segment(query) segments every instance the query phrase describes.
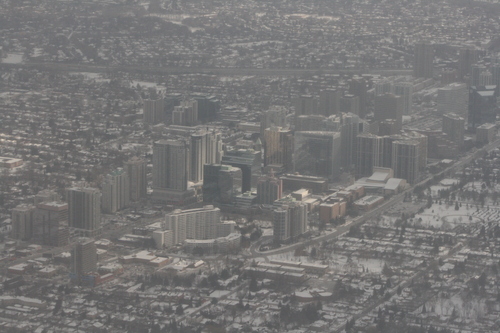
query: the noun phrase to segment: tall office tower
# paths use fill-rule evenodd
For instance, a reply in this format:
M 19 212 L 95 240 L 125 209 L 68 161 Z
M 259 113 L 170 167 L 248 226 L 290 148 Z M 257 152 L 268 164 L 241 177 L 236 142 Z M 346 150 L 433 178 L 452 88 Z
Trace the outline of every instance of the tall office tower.
M 383 95 L 387 93 L 391 93 L 392 91 L 392 82 L 386 79 L 377 82 L 376 81 L 374 85 L 375 91 L 375 96 L 378 96 Z
M 385 120 L 379 122 L 381 123 L 378 123 L 378 129 L 375 130 L 377 131 L 365 131 L 365 130 L 362 132 L 367 132 L 380 135 L 381 136 L 398 134 L 399 130 L 398 129 L 398 125 L 395 119 L 387 119 Z
M 143 119 L 144 123 L 150 124 L 152 125 L 160 123 L 165 121 L 164 104 L 163 96 L 156 100 L 148 100 L 150 99 L 143 100 Z
M 373 172 L 373 167 L 383 166 L 383 138 L 379 136 L 368 133 L 360 133 L 357 138 L 356 161 L 356 178 L 371 176 Z
M 203 178 L 203 165 L 207 163 L 207 141 L 208 141 L 206 132 L 200 132 L 196 133 L 193 133 L 190 138 L 190 147 L 189 151 L 190 155 L 189 162 L 190 163 L 189 168 L 190 172 L 188 176 L 189 180 L 196 183 L 200 182 Z
M 359 132 L 360 124 L 360 119 L 357 115 L 350 113 L 346 114 L 341 114 L 335 117 L 330 117 L 325 120 L 324 125 L 325 130 L 330 131 L 336 131 L 341 133 L 341 166 L 345 168 L 350 168 L 355 162 L 356 139 Z
M 70 188 L 66 190 L 66 197 L 69 209 L 69 226 L 88 236 L 97 234 L 101 227 L 101 192 L 95 188 Z
M 315 98 L 313 96 L 309 95 L 303 95 L 298 97 L 294 99 L 295 113 L 295 117 L 297 117 L 301 115 L 307 115 L 316 114 L 317 112 L 317 102 Z
M 340 113 L 340 104 L 341 94 L 340 90 L 336 89 L 328 89 L 320 91 L 319 100 L 319 114 L 323 115 L 327 117 L 336 114 Z
M 103 212 L 108 213 L 114 213 L 128 206 L 130 202 L 130 186 L 129 177 L 123 168 L 119 168 L 106 176 L 102 188 L 102 206 Z
M 351 113 L 360 116 L 360 100 L 359 96 L 357 96 L 350 94 L 346 94 L 341 98 L 340 103 L 340 108 L 342 112 L 347 113 Z
M 33 231 L 33 225 L 34 215 L 36 207 L 32 205 L 19 205 L 13 209 L 11 214 L 12 222 L 12 227 L 11 238 L 25 241 L 31 239 Z
M 420 42 L 415 45 L 414 60 L 413 75 L 414 77 L 433 78 L 433 68 L 434 48 L 432 44 L 425 42 Z
M 295 120 L 295 131 L 318 131 L 322 130 L 323 121 L 325 120 L 325 117 L 321 115 L 301 115 L 303 116 L 296 117 Z
M 392 119 L 396 120 L 398 130 L 402 129 L 402 118 L 404 106 L 404 101 L 402 97 L 391 94 L 385 94 L 380 96 L 376 96 L 375 100 L 374 119 L 378 121 L 383 121 L 387 119 Z
M 284 107 L 274 106 L 266 111 L 262 112 L 260 119 L 260 135 L 263 139 L 265 129 L 272 127 L 286 127 L 286 117 L 287 111 Z
M 490 71 L 492 74 L 492 84 L 497 86 L 497 88 L 500 87 L 500 63 L 496 62 L 499 60 L 497 58 L 494 63 L 490 66 Z
M 80 239 L 77 243 L 72 250 L 71 255 L 71 277 L 79 283 L 83 283 L 85 281 L 85 277 L 97 271 L 97 249 L 94 241 L 90 239 Z
M 453 83 L 438 89 L 437 100 L 437 110 L 439 114 L 443 115 L 449 113 L 454 113 L 463 117 L 467 116 L 467 111 L 468 107 L 467 100 L 468 96 L 467 92 L 467 88 L 465 83 Z
M 203 166 L 204 170 L 204 174 L 202 190 L 203 194 L 203 202 L 208 203 L 215 203 L 220 201 L 219 176 L 219 172 L 222 166 L 221 164 L 206 164 Z
M 154 143 L 153 150 L 153 188 L 183 191 L 187 191 L 188 160 L 188 153 L 189 153 L 187 145 L 184 141 L 166 140 L 161 140 Z
M 349 83 L 349 87 L 348 94 L 356 96 L 359 98 L 359 113 L 360 117 L 364 117 L 367 113 L 367 109 L 368 95 L 367 93 L 368 89 L 366 80 L 362 77 L 354 76 Z
M 490 71 L 486 70 L 482 72 L 481 72 L 479 76 L 479 86 L 485 86 L 492 85 L 493 83 L 493 77 Z
M 457 71 L 454 69 L 446 68 L 442 70 L 440 74 L 440 80 L 441 84 L 449 84 L 453 83 L 457 81 Z
M 189 96 L 197 102 L 198 120 L 202 123 L 210 122 L 215 121 L 220 110 L 220 101 L 214 96 L 209 96 L 201 94 L 194 94 Z
M 305 132 L 295 132 L 294 142 L 293 165 L 293 171 L 300 173 L 298 174 L 324 177 L 330 180 L 338 179 L 340 175 L 340 162 L 341 136 L 339 132 L 311 131 Z
M 180 104 L 182 100 L 182 95 L 178 93 L 175 93 L 171 94 L 165 95 L 163 99 L 164 101 L 165 119 L 167 119 L 167 117 L 171 117 L 175 106 L 181 105 Z
M 271 127 L 273 128 L 266 129 L 264 135 L 264 166 L 272 165 L 281 166 L 286 172 L 292 169 L 293 140 L 293 136 L 291 130 L 277 127 Z
M 218 187 L 220 195 L 220 203 L 225 204 L 233 204 L 234 200 L 237 195 L 242 194 L 242 185 L 243 179 L 242 172 L 240 168 L 227 165 L 222 165 L 219 171 L 218 183 Z
M 416 131 L 404 131 L 403 134 L 404 140 L 409 140 L 417 142 L 419 144 L 418 147 L 419 160 L 418 165 L 419 170 L 424 170 L 427 166 L 428 147 L 428 143 L 429 139 L 427 135 L 420 133 Z
M 392 168 L 392 144 L 395 140 L 396 141 L 404 139 L 399 135 L 389 135 L 381 137 L 382 142 L 381 144 L 379 165 L 377 166 L 387 168 Z
M 210 205 L 200 208 L 185 210 L 176 209 L 172 212 L 165 215 L 165 228 L 168 230 L 172 230 L 173 236 L 173 243 L 176 244 L 182 243 L 186 239 L 212 239 L 217 237 L 217 226 L 221 221 L 219 208 L 215 208 Z
M 59 201 L 60 197 L 58 193 L 52 190 L 42 190 L 36 194 L 34 200 L 34 204 L 37 205 L 40 203 L 45 202 L 50 202 Z
M 220 163 L 222 156 L 222 143 L 220 133 L 211 132 L 202 130 L 192 134 L 190 138 L 190 160 L 189 158 L 190 165 L 189 170 L 190 168 L 189 180 L 196 183 L 203 180 L 203 165 L 215 163 Z
M 242 193 L 243 174 L 240 168 L 227 165 L 215 164 L 204 164 L 204 171 L 206 175 L 203 181 L 203 185 L 202 189 L 203 193 L 203 201 L 206 203 L 233 204 L 236 196 Z
M 485 66 L 481 64 L 474 64 L 473 66 L 472 64 L 470 71 L 470 75 L 469 86 L 481 86 L 480 81 L 481 73 L 485 72 L 487 70 L 486 66 Z
M 146 161 L 138 157 L 134 156 L 124 164 L 124 168 L 129 178 L 129 185 L 130 195 L 129 193 L 130 200 L 135 202 L 147 196 L 147 178 Z
M 490 86 L 471 86 L 469 89 L 468 118 L 468 130 L 474 131 L 479 126 L 485 123 L 495 123 L 498 111 L 496 86 L 492 85 Z
M 175 125 L 193 126 L 197 124 L 198 120 L 198 102 L 195 100 L 191 100 L 187 101 L 182 101 L 179 106 L 175 106 L 172 115 L 172 124 Z
M 394 93 L 396 96 L 400 96 L 403 100 L 403 115 L 407 115 L 411 114 L 412 106 L 413 88 L 413 84 L 408 82 L 403 82 L 399 83 L 394 84 Z
M 246 192 L 251 191 L 252 186 L 255 186 L 258 176 L 261 172 L 261 165 L 262 163 L 261 154 L 259 151 L 255 151 L 251 149 L 231 149 L 226 151 L 224 157 L 223 155 L 221 164 L 232 166 L 241 169 L 242 175 L 242 193 Z
M 447 135 L 450 140 L 457 145 L 458 151 L 463 147 L 464 141 L 465 123 L 465 119 L 453 113 L 449 113 L 444 115 L 443 116 L 443 122 L 442 129 L 443 133 Z
M 275 176 L 272 170 L 268 175 L 260 177 L 257 184 L 257 203 L 262 204 L 272 205 L 275 200 L 281 199 L 282 195 L 282 188 L 283 190 L 282 180 L 276 177 Z
M 38 204 L 34 214 L 33 227 L 33 240 L 36 244 L 51 246 L 63 246 L 67 245 L 69 240 L 68 219 L 68 204 L 66 203 L 55 201 L 50 201 L 48 202 L 43 202 Z
M 392 155 L 392 168 L 394 171 L 394 177 L 404 179 L 410 184 L 415 184 L 419 177 L 419 143 L 415 141 L 409 140 L 403 141 L 397 141 L 393 142 Z
M 478 59 L 478 55 L 477 51 L 471 48 L 463 48 L 459 50 L 458 73 L 458 79 L 461 80 L 467 75 L 469 75 L 471 70 L 471 66 L 476 63 Z
M 299 236 L 303 235 L 307 230 L 307 205 L 300 202 L 290 202 L 290 203 L 274 210 L 273 213 L 274 241 L 278 243 L 294 242 L 298 240 Z
M 275 243 L 286 243 L 290 241 L 290 225 L 288 219 L 288 210 L 286 206 L 273 210 L 273 238 Z

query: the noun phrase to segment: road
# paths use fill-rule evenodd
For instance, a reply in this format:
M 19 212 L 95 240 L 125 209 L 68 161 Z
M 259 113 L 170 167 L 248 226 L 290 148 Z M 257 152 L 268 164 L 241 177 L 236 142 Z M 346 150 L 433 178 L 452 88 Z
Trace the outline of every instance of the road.
M 360 226 L 368 220 L 382 213 L 387 209 L 400 202 L 404 199 L 405 194 L 412 191 L 415 186 L 421 185 L 432 179 L 433 175 L 427 178 L 405 190 L 405 191 L 393 197 L 381 205 L 359 217 L 356 218 L 339 227 L 331 233 L 290 245 L 281 247 L 277 249 L 262 252 L 258 250 L 260 248 L 261 244 L 270 239 L 270 236 L 266 236 L 256 242 L 250 247 L 249 253 L 243 255 L 246 257 L 262 257 L 267 259 L 267 256 L 289 252 L 293 251 L 298 248 L 303 246 L 318 245 L 322 242 L 331 240 L 337 238 L 349 231 L 350 227 L 355 226 Z M 486 152 L 490 151 L 500 146 L 500 138 L 495 141 L 474 152 L 470 155 L 463 157 L 452 165 L 439 173 L 442 174 L 446 174 L 452 171 L 455 171 L 471 162 L 474 159 L 479 157 Z
M 164 67 L 142 66 L 137 65 L 131 66 L 110 65 L 109 66 L 86 64 L 53 63 L 49 62 L 31 62 L 29 63 L 22 63 L 12 64 L 0 63 L 0 69 L 18 68 L 35 69 L 46 71 L 80 72 L 101 73 L 126 72 L 133 74 L 146 74 L 157 75 L 180 74 L 209 74 L 229 76 L 295 76 L 323 74 L 375 74 L 387 76 L 396 75 L 408 75 L 412 73 L 412 70 L 402 69 L 305 69 L 283 68 L 225 68 L 203 67 Z
M 274 255 L 293 251 L 300 247 L 314 245 L 319 245 L 324 241 L 328 241 L 337 238 L 347 232 L 348 232 L 351 227 L 356 226 L 360 226 L 368 220 L 376 216 L 392 206 L 402 201 L 404 198 L 404 192 L 393 197 L 379 206 L 363 215 L 345 223 L 346 224 L 340 226 L 333 232 L 298 243 L 263 252 L 257 251 L 261 244 L 266 239 L 260 240 L 252 245 L 250 248 L 250 254 L 246 254 L 247 257 L 266 257 L 270 255 Z
M 349 320 L 352 319 L 356 320 L 363 317 L 367 315 L 374 310 L 385 303 L 390 303 L 390 299 L 397 293 L 398 288 L 404 289 L 410 285 L 412 281 L 414 281 L 422 277 L 426 274 L 430 272 L 439 262 L 439 260 L 443 260 L 451 258 L 455 254 L 461 250 L 465 244 L 459 243 L 451 249 L 447 254 L 440 256 L 436 258 L 423 269 L 418 271 L 388 291 L 387 290 L 388 297 L 384 295 L 380 300 L 371 305 L 366 306 L 361 312 L 351 317 Z M 344 331 L 345 325 L 340 326 L 342 327 L 338 327 L 332 332 L 340 333 Z

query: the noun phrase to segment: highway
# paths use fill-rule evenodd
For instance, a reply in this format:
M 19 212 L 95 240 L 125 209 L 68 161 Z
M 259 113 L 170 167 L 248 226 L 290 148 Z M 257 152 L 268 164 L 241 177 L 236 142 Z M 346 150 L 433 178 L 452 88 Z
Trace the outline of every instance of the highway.
M 204 67 L 160 67 L 131 65 L 111 65 L 107 66 L 87 64 L 56 63 L 48 62 L 31 62 L 29 63 L 18 63 L 14 64 L 8 63 L 0 63 L 0 69 L 9 69 L 16 68 L 35 69 L 43 71 L 66 72 L 112 73 L 119 72 L 124 72 L 132 74 L 162 75 L 185 74 L 208 74 L 226 76 L 296 76 L 311 75 L 334 74 L 368 74 L 388 76 L 395 75 L 410 75 L 413 70 L 403 69 L 306 69 L 284 68 L 226 68 Z

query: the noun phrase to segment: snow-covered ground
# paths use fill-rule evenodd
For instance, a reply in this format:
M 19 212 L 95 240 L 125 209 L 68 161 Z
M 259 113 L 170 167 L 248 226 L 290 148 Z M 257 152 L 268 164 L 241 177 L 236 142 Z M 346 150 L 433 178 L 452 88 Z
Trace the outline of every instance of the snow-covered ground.
M 2 63 L 11 64 L 17 64 L 22 63 L 23 59 L 23 55 L 21 54 L 17 54 L 13 53 L 11 54 L 7 54 L 7 57 L 2 59 L 1 60 Z

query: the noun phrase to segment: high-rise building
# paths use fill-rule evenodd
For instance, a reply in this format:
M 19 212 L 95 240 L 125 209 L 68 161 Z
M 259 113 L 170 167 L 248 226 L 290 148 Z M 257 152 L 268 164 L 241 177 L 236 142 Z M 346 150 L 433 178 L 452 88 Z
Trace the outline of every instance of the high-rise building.
M 392 82 L 386 79 L 382 80 L 381 80 L 374 83 L 375 92 L 375 96 L 378 96 L 383 95 L 387 93 L 392 93 L 393 89 L 393 85 Z
M 168 230 L 172 230 L 173 236 L 173 243 L 176 244 L 182 243 L 186 239 L 212 239 L 217 237 L 217 225 L 221 223 L 220 214 L 220 209 L 209 205 L 202 208 L 183 210 L 177 209 L 172 212 L 165 215 L 165 228 Z
M 356 159 L 355 150 L 356 152 L 356 139 L 359 132 L 360 124 L 360 117 L 351 113 L 343 113 L 337 116 L 327 118 L 324 123 L 324 129 L 327 131 L 333 131 L 340 132 L 341 136 L 341 166 L 348 169 L 355 163 Z
M 147 174 L 146 165 L 146 161 L 134 156 L 129 160 L 125 163 L 124 168 L 127 175 L 129 179 L 130 200 L 135 202 L 147 196 L 147 180 L 146 176 Z
M 231 149 L 227 150 L 222 158 L 222 164 L 232 166 L 241 169 L 242 175 L 242 193 L 246 192 L 251 191 L 252 186 L 255 186 L 257 179 L 260 175 L 261 171 L 261 167 L 262 161 L 260 152 L 249 149 Z
M 497 90 L 499 86 L 500 88 L 500 63 L 497 62 L 500 60 L 496 59 L 494 60 L 497 61 L 490 66 L 490 71 L 492 75 L 492 84 L 497 86 Z
M 307 205 L 300 202 L 291 202 L 273 211 L 274 241 L 280 243 L 294 242 L 307 231 Z
M 25 241 L 31 239 L 33 232 L 33 227 L 34 215 L 36 207 L 32 205 L 19 205 L 12 210 L 11 219 L 12 217 L 12 227 L 11 238 Z
M 220 110 L 220 101 L 214 96 L 209 96 L 201 94 L 193 94 L 189 96 L 197 102 L 197 114 L 198 120 L 202 123 L 210 122 L 215 121 Z
M 285 243 L 290 241 L 290 225 L 288 219 L 288 211 L 286 207 L 281 207 L 273 211 L 273 237 L 275 243 Z
M 346 94 L 341 98 L 340 103 L 340 108 L 342 112 L 346 113 L 350 113 L 361 116 L 360 113 L 360 98 L 361 97 L 350 94 Z
M 203 201 L 206 203 L 233 204 L 236 196 L 242 193 L 242 186 L 243 178 L 241 169 L 233 166 L 217 164 L 204 164 L 204 171 L 206 175 L 203 181 Z
M 59 201 L 60 197 L 58 193 L 52 190 L 42 190 L 36 194 L 34 200 L 34 204 L 37 205 L 40 203 L 45 202 L 50 202 Z
M 393 87 L 393 91 L 396 96 L 400 96 L 402 98 L 403 102 L 403 115 L 407 115 L 411 114 L 412 107 L 413 85 L 412 83 L 408 82 L 401 82 L 399 83 L 395 83 Z
M 432 44 L 425 42 L 420 42 L 415 45 L 414 60 L 413 75 L 414 77 L 433 78 L 433 68 L 434 48 Z
M 286 120 L 287 110 L 283 107 L 274 106 L 268 110 L 263 112 L 260 117 L 260 135 L 263 139 L 265 129 L 272 127 L 286 127 Z
M 38 204 L 34 215 L 33 224 L 33 242 L 41 245 L 54 246 L 63 246 L 67 245 L 69 240 L 68 219 L 68 204 L 66 203 L 55 201 L 50 202 L 42 202 Z
M 101 225 L 101 192 L 95 188 L 78 188 L 70 188 L 65 191 L 69 209 L 69 226 L 76 229 L 79 232 L 88 236 L 94 236 L 100 231 Z
M 219 133 L 206 131 L 202 130 L 192 134 L 190 138 L 190 167 L 189 180 L 196 183 L 203 180 L 203 166 L 206 164 L 220 163 L 223 154 L 221 137 Z
M 443 121 L 442 130 L 454 144 L 456 144 L 459 151 L 463 146 L 464 142 L 465 124 L 465 120 L 464 118 L 452 113 L 447 114 L 443 115 Z
M 478 55 L 477 51 L 471 48 L 463 48 L 459 50 L 458 73 L 458 79 L 461 80 L 467 75 L 469 75 L 471 70 L 471 66 L 476 63 L 478 59 Z
M 337 179 L 340 175 L 341 134 L 338 132 L 314 131 L 300 132 L 295 132 L 294 142 L 293 167 L 293 171 L 304 175 L 308 175 L 325 177 L 331 180 Z
M 172 115 L 172 125 L 178 125 L 193 126 L 197 124 L 198 120 L 198 102 L 195 100 L 190 100 L 188 101 L 182 101 L 179 106 L 175 106 Z
M 143 119 L 144 123 L 153 125 L 165 121 L 164 102 L 163 97 L 156 100 L 148 100 L 150 99 L 143 100 Z
M 266 129 L 264 135 L 264 166 L 273 165 L 280 166 L 287 171 L 292 169 L 293 140 L 293 136 L 291 130 L 277 127 L 271 127 L 273 128 Z
M 301 115 L 307 115 L 316 114 L 317 112 L 317 102 L 315 98 L 313 96 L 309 95 L 304 95 L 297 97 L 294 102 L 295 108 L 295 117 L 297 117 Z
M 295 118 L 295 131 L 320 131 L 322 128 L 325 117 L 321 115 L 303 115 Z
M 492 85 L 493 83 L 493 77 L 490 71 L 486 70 L 482 72 L 481 72 L 479 76 L 479 86 L 485 86 Z
M 467 102 L 468 95 L 467 94 L 467 88 L 465 83 L 453 83 L 438 89 L 437 102 L 437 109 L 438 113 L 443 115 L 450 113 L 454 113 L 463 117 L 467 116 L 467 111 L 468 107 Z
M 468 123 L 467 125 L 469 130 L 473 131 L 480 125 L 487 123 L 495 123 L 498 111 L 496 86 L 492 85 L 490 86 L 471 86 L 469 89 L 468 118 Z
M 183 191 L 187 190 L 187 176 L 189 172 L 188 167 L 188 148 L 186 142 L 182 141 L 168 140 L 161 140 L 154 143 L 153 150 L 153 188 Z
M 362 133 L 357 136 L 356 163 L 356 178 L 362 177 L 371 176 L 373 172 L 373 167 L 383 167 L 383 138 L 379 136 L 368 133 Z
M 282 180 L 276 177 L 275 176 L 272 170 L 269 175 L 263 176 L 259 178 L 257 185 L 257 203 L 262 204 L 272 205 L 275 200 L 281 199 L 282 195 Z
M 392 144 L 392 168 L 394 172 L 394 177 L 404 179 L 410 184 L 415 184 L 419 177 L 419 142 L 410 140 L 406 140 L 404 141 L 394 141 Z
M 97 271 L 97 251 L 96 246 L 94 241 L 90 239 L 80 239 L 72 250 L 71 255 L 71 276 L 76 282 L 80 284 L 85 283 L 86 279 L 85 278 L 91 274 Z
M 392 119 L 396 121 L 398 130 L 400 130 L 402 126 L 402 120 L 404 105 L 404 101 L 402 97 L 391 94 L 386 94 L 375 97 L 375 103 L 374 116 L 375 120 L 379 121 L 383 121 L 387 119 Z
M 323 115 L 327 117 L 336 114 L 340 113 L 340 104 L 341 94 L 340 90 L 336 89 L 328 89 L 320 91 L 319 100 L 319 114 Z
M 471 66 L 470 73 L 469 86 L 481 86 L 480 81 L 481 73 L 487 71 L 487 67 L 481 64 L 475 64 Z
M 106 176 L 104 182 L 102 186 L 102 206 L 103 212 L 110 213 L 114 213 L 128 206 L 130 202 L 130 180 L 127 174 L 124 169 L 120 168 L 112 172 Z
M 419 154 L 418 160 L 419 160 L 418 164 L 418 168 L 420 171 L 425 169 L 427 167 L 428 145 L 428 136 L 424 134 L 420 133 L 416 131 L 409 131 L 409 130 L 402 133 L 403 140 L 407 140 L 414 141 L 418 143 L 418 156 Z
M 356 96 L 359 100 L 359 109 L 358 114 L 363 118 L 367 113 L 367 108 L 368 96 L 367 92 L 368 90 L 367 83 L 365 79 L 361 77 L 355 76 L 350 80 L 348 94 Z
M 482 125 L 481 125 L 476 128 L 476 142 L 486 144 L 492 142 L 495 136 L 496 128 L 496 124 L 486 123 Z

